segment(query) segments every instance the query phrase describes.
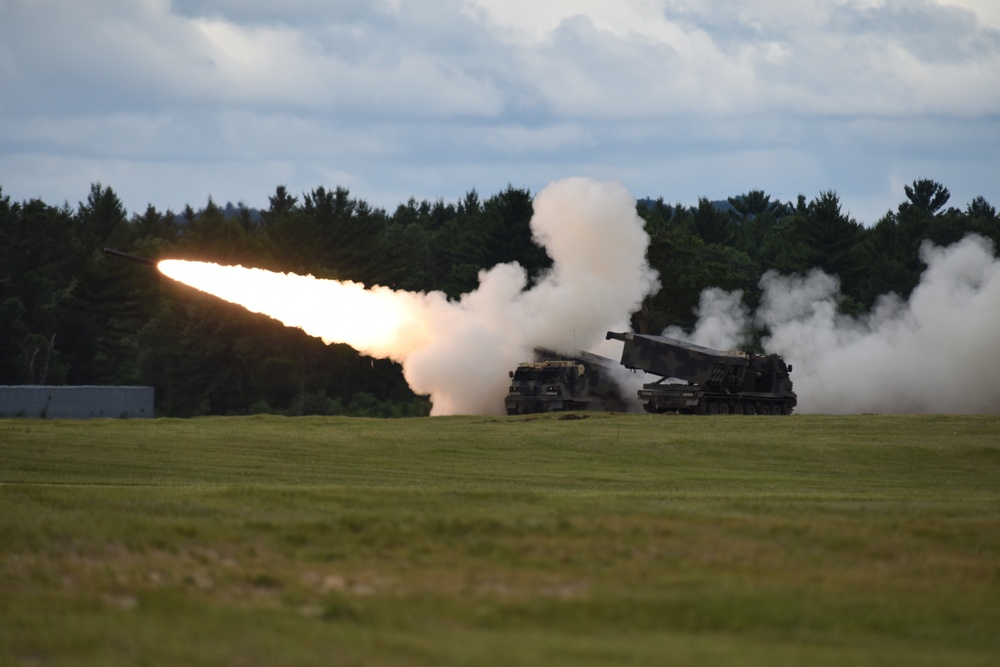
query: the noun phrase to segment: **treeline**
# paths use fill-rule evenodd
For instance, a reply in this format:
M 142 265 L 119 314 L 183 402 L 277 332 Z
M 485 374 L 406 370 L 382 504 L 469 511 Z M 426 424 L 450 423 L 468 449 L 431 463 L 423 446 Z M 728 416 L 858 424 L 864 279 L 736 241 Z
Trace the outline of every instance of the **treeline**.
M 476 288 L 479 270 L 516 260 L 536 279 L 552 262 L 531 237 L 532 193 L 511 187 L 482 201 L 474 190 L 455 203 L 408 200 L 391 213 L 352 197 L 346 189 L 317 188 L 298 197 L 278 186 L 265 212 L 239 207 L 233 216 L 210 200 L 202 210 L 159 211 L 153 206 L 129 216 L 113 189 L 95 183 L 76 209 L 33 200 L 17 203 L 0 192 L 0 384 L 138 384 L 155 386 L 158 416 L 257 413 L 405 416 L 427 414 L 428 400 L 410 392 L 396 363 L 364 357 L 345 345 L 327 345 L 301 332 L 170 281 L 143 266 L 110 258 L 101 251 L 109 246 L 151 258 L 180 258 L 238 264 L 414 291 L 440 290 L 454 298 Z M 870 227 L 846 215 L 835 192 L 824 192 L 810 201 L 779 202 L 758 189 L 729 199 L 725 208 L 702 198 L 696 206 L 669 205 L 662 200 L 640 202 L 637 209 L 651 238 L 647 260 L 661 275 L 662 290 L 648 298 L 632 322 L 637 331 L 659 332 L 668 325 L 691 326 L 701 290 L 709 286 L 742 290 L 749 307 L 759 299 L 758 279 L 767 270 L 800 274 L 816 267 L 841 278 L 844 312 L 863 313 L 885 292 L 909 296 L 923 270 L 918 249 L 925 239 L 944 246 L 975 232 L 1000 244 L 1000 225 L 995 208 L 980 196 L 961 209 L 950 207 L 948 189 L 929 179 L 905 187 L 905 201 Z

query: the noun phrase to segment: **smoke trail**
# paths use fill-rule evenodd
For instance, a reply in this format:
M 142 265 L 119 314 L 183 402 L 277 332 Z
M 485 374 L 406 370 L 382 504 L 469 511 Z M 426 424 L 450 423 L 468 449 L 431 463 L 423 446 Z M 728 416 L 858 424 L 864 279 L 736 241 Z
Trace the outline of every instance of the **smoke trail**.
M 553 267 L 528 291 L 525 270 L 515 263 L 499 265 L 479 273 L 479 288 L 451 302 L 440 292 L 422 293 L 400 292 L 381 287 L 367 289 L 357 284 L 236 267 L 172 260 L 160 262 L 160 270 L 170 277 L 303 330 L 328 342 L 343 342 L 368 355 L 391 358 L 401 363 L 407 382 L 415 392 L 432 396 L 432 414 L 493 414 L 502 412 L 508 384 L 507 371 L 530 359 L 536 345 L 563 352 L 598 348 L 607 329 L 624 330 L 644 297 L 658 288 L 658 276 L 646 263 L 645 254 L 649 239 L 635 210 L 635 200 L 621 185 L 574 177 L 551 184 L 536 196 L 531 224 L 534 238 L 553 260 Z
M 838 313 L 839 281 L 817 269 L 805 276 L 782 276 L 769 271 L 760 281 L 764 294 L 755 321 L 771 333 L 762 341 L 766 351 L 781 354 L 794 368 L 793 378 L 799 401 L 797 411 L 804 413 L 1000 413 L 1000 262 L 994 256 L 993 243 L 974 235 L 944 249 L 925 242 L 920 255 L 927 267 L 917 287 L 906 302 L 893 295 L 883 295 L 869 315 L 855 319 Z M 699 322 L 699 329 L 738 330 L 746 321 L 746 314 L 737 303 L 720 299 L 718 294 L 702 294 L 702 309 L 711 303 L 705 323 Z

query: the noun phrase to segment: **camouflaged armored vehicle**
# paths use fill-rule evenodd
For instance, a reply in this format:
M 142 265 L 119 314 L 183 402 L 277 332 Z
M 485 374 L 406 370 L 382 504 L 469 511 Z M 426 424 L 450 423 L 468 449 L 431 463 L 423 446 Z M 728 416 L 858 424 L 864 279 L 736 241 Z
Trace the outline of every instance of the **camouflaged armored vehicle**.
M 635 401 L 624 398 L 618 385 L 611 376 L 616 365 L 613 360 L 583 351 L 578 351 L 573 355 L 564 355 L 542 348 L 535 348 L 534 354 L 535 361 L 522 363 L 514 370 L 509 372 L 511 383 L 505 402 L 507 415 L 579 410 L 628 411 L 629 405 L 636 406 Z
M 649 413 L 675 412 L 705 414 L 742 414 L 781 415 L 790 414 L 798 401 L 789 375 L 792 370 L 778 355 L 762 355 L 739 351 L 719 351 L 667 337 L 641 334 L 608 332 L 606 338 L 624 341 L 621 364 L 630 369 L 641 370 L 661 377 L 658 381 L 644 385 L 638 392 L 639 400 Z

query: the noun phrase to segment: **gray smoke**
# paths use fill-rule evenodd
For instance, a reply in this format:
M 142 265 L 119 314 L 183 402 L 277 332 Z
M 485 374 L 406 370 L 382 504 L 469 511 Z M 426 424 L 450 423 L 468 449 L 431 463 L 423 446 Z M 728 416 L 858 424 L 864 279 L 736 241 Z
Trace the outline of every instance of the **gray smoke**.
M 698 319 L 694 330 L 689 334 L 679 327 L 669 327 L 664 331 L 663 335 L 688 341 L 702 346 L 720 350 L 730 350 L 739 348 L 743 345 L 746 332 L 752 320 L 749 310 L 742 302 L 742 291 L 728 292 L 714 286 L 702 291 L 696 312 Z
M 437 301 L 426 315 L 432 329 L 429 342 L 400 359 L 405 376 L 413 391 L 431 395 L 434 414 L 488 414 L 501 412 L 509 383 L 508 374 L 519 362 L 532 360 L 535 346 L 567 353 L 583 348 L 612 358 L 622 350 L 603 344 L 607 330 L 627 330 L 631 313 L 638 309 L 644 297 L 658 288 L 658 274 L 647 265 L 645 254 L 649 239 L 635 208 L 635 200 L 620 183 L 571 178 L 552 183 L 536 196 L 531 224 L 534 238 L 553 260 L 553 267 L 528 290 L 526 272 L 516 263 L 500 265 L 479 273 L 480 287 L 455 302 Z
M 838 313 L 839 280 L 816 269 L 805 276 L 782 276 L 770 271 L 759 281 L 764 293 L 754 321 L 771 332 L 762 342 L 766 351 L 780 354 L 794 367 L 793 378 L 799 399 L 798 413 L 1000 413 L 1000 265 L 991 242 L 973 234 L 947 248 L 924 243 L 919 254 L 927 266 L 916 289 L 905 302 L 893 294 L 882 296 L 870 314 L 855 319 Z M 707 290 L 702 296 L 697 334 L 704 330 L 709 337 L 694 341 L 714 347 L 711 337 L 714 330 L 732 333 L 747 323 L 747 313 L 737 301 L 720 298 L 718 291 Z

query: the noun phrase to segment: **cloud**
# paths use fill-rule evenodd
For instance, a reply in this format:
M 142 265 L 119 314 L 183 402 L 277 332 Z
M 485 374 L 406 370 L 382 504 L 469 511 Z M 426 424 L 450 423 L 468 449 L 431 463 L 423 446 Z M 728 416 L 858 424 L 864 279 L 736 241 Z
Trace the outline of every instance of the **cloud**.
M 751 17 L 743 5 L 722 0 L 701 4 L 699 13 L 676 3 L 641 1 L 544 3 L 472 1 L 440 3 L 431 8 L 411 0 L 391 4 L 284 2 L 280 13 L 272 3 L 137 1 L 63 2 L 58 12 L 21 0 L 8 0 L 4 10 L 18 27 L 4 30 L 8 68 L 25 83 L 41 74 L 37 91 L 55 96 L 58 84 L 82 81 L 75 98 L 95 101 L 113 90 L 108 103 L 141 99 L 155 89 L 185 101 L 276 104 L 284 108 L 337 111 L 348 107 L 385 115 L 387 106 L 408 101 L 393 114 L 418 117 L 429 110 L 451 117 L 517 111 L 527 100 L 544 101 L 547 113 L 577 115 L 693 112 L 734 113 L 795 108 L 808 113 L 857 113 L 861 107 L 899 113 L 915 102 L 931 109 L 965 114 L 1000 110 L 1000 89 L 989 85 L 1000 61 L 1000 32 L 984 27 L 969 10 L 929 3 L 763 2 Z
M 293 191 L 318 186 L 329 173 L 348 174 L 355 193 L 387 208 L 411 196 L 456 198 L 472 187 L 487 193 L 516 182 L 537 189 L 568 174 L 620 179 L 634 193 L 693 203 L 699 195 L 726 196 L 761 187 L 786 199 L 834 188 L 857 216 L 877 215 L 901 200 L 896 181 L 931 175 L 964 201 L 981 194 L 1000 201 L 995 181 L 982 175 L 1000 170 L 1000 32 L 990 3 L 883 0 L 771 0 L 749 4 L 735 0 L 569 0 L 540 3 L 517 0 L 353 1 L 103 0 L 48 2 L 5 0 L 0 6 L 0 86 L 11 93 L 0 102 L 0 165 L 5 193 L 58 200 L 87 192 L 78 164 L 120 191 L 128 206 L 196 204 L 203 191 L 171 186 L 185 181 L 179 172 L 201 171 L 201 181 L 220 198 L 265 198 L 268 192 L 228 190 L 235 181 L 218 166 L 256 159 L 272 189 L 286 176 Z M 175 161 L 178 174 L 157 183 L 128 178 L 138 196 L 113 179 L 123 172 L 158 172 L 164 161 Z
M 940 0 L 942 5 L 960 7 L 974 13 L 978 21 L 993 29 L 1000 30 L 1000 6 L 992 0 Z

